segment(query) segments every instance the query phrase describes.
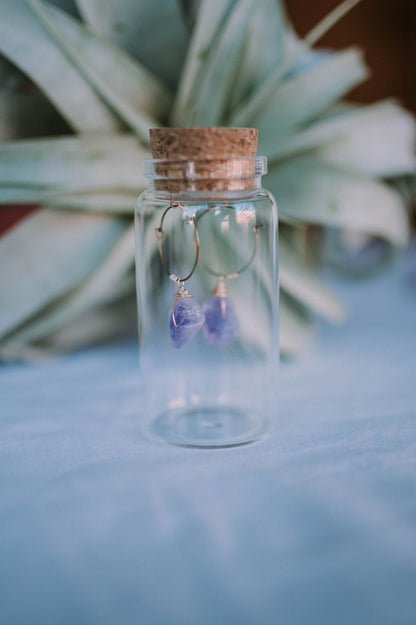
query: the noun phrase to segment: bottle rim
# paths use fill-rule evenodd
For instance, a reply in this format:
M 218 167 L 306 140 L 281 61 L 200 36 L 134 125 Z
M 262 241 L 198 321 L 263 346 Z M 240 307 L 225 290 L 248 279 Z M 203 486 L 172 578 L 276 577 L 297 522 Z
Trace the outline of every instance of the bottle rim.
M 144 159 L 143 164 L 143 171 L 145 176 L 151 180 L 171 180 L 194 181 L 211 179 L 212 180 L 225 180 L 257 178 L 267 173 L 267 157 L 263 156 L 255 156 L 253 157 L 243 157 L 204 159 Z

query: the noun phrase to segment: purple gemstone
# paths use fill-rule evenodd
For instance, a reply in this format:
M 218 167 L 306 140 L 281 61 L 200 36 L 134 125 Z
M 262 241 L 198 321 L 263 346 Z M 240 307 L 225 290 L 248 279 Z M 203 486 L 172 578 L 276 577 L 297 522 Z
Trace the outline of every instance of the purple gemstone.
M 226 343 L 232 341 L 237 335 L 239 331 L 239 324 L 232 301 L 227 297 L 213 296 L 204 303 L 203 308 L 203 312 L 205 315 L 205 324 L 203 330 L 206 339 L 208 343 Z
M 170 311 L 169 325 L 171 342 L 174 347 L 178 349 L 187 344 L 195 335 L 204 324 L 205 318 L 197 301 L 192 297 L 179 297 Z

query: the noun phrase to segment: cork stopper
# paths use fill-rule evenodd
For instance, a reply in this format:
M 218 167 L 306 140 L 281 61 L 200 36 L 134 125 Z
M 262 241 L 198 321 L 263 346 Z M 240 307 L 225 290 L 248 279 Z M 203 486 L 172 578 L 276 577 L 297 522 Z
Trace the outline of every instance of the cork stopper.
M 251 128 L 205 127 L 197 128 L 157 128 L 149 130 L 151 150 L 154 159 L 185 159 L 189 160 L 244 157 L 256 156 L 257 150 L 258 130 Z
M 257 147 L 258 131 L 252 128 L 206 127 L 195 128 L 157 128 L 149 130 L 151 151 L 154 159 L 161 159 L 165 162 L 155 164 L 155 189 L 174 192 L 188 190 L 237 190 L 254 188 L 255 162 Z

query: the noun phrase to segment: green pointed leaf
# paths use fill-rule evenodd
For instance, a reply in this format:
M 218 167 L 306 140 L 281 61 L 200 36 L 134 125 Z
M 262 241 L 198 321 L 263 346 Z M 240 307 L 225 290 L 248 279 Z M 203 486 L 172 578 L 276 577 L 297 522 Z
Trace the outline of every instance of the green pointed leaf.
M 186 124 L 197 126 L 213 126 L 225 123 L 229 105 L 229 101 L 242 60 L 248 30 L 251 23 L 251 19 L 257 7 L 255 0 L 239 0 L 234 6 L 227 17 L 216 42 L 211 48 L 204 63 L 197 91 L 193 94 L 192 103 L 192 111 L 188 111 L 189 115 Z
M 232 0 L 202 0 L 198 13 L 197 23 L 194 28 L 183 67 L 170 121 L 171 125 L 183 126 L 190 125 L 194 110 L 194 100 L 199 90 L 208 56 L 217 44 L 218 39 L 229 12 L 233 4 Z
M 29 0 L 42 23 L 73 64 L 127 125 L 135 131 L 142 140 L 148 143 L 148 128 L 158 125 L 157 119 L 165 118 L 171 99 L 170 94 L 155 78 L 136 61 L 106 39 L 92 34 L 77 20 L 69 16 L 62 11 L 37 0 Z
M 353 172 L 364 173 L 371 176 L 380 177 L 391 177 L 416 173 L 416 165 L 415 149 L 416 139 L 416 125 L 413 117 L 403 109 L 396 104 L 389 102 L 380 104 L 367 111 L 366 115 L 357 116 L 346 132 L 321 146 L 319 150 L 320 159 Z
M 133 214 L 139 193 L 146 189 L 147 185 L 143 183 L 143 187 L 131 192 L 109 191 L 102 193 L 97 191 L 72 193 L 66 193 L 52 196 L 51 199 L 44 197 L 45 206 L 51 206 L 56 209 L 73 210 L 78 210 L 96 213 L 106 213 L 116 215 L 125 215 L 130 216 Z
M 31 214 L 14 228 L 0 238 L 0 336 L 7 334 L 45 307 L 78 285 L 103 261 L 109 251 L 124 232 L 125 224 L 123 220 L 95 215 L 65 213 L 46 209 L 41 209 Z
M 82 191 L 102 191 L 138 193 L 147 183 L 142 173 L 142 159 L 149 155 L 135 137 L 127 135 L 95 135 L 82 137 L 69 137 L 22 141 L 0 144 L 0 160 L 2 164 L 0 172 L 0 202 L 38 201 L 42 198 L 52 198 L 55 194 L 74 193 Z
M 314 333 L 314 324 L 310 317 L 303 308 L 295 304 L 291 298 L 286 296 L 284 292 L 281 292 L 280 297 L 279 311 L 280 319 L 279 317 L 280 334 L 279 338 L 280 352 L 286 356 L 297 356 L 310 342 Z
M 283 55 L 282 59 L 249 96 L 241 102 L 231 114 L 229 124 L 236 126 L 242 126 L 246 125 L 246 120 L 255 118 L 273 96 L 279 87 L 282 81 L 299 58 L 311 53 L 298 38 L 292 30 L 288 28 L 285 33 Z
M 351 10 L 362 0 L 345 0 L 338 4 L 322 19 L 312 29 L 303 39 L 304 44 L 311 47 Z
M 384 107 L 387 104 L 383 102 L 364 106 L 354 105 L 345 105 L 341 106 L 337 104 L 322 115 L 317 117 L 307 126 L 286 136 L 282 137 L 269 149 L 268 156 L 269 164 L 292 157 L 301 153 L 319 148 L 326 143 L 337 139 L 355 128 L 356 124 L 364 123 L 378 113 L 379 109 Z
M 401 196 L 388 185 L 364 176 L 353 174 L 313 158 L 299 157 L 271 168 L 268 175 L 268 188 L 274 193 L 280 208 L 280 218 L 289 222 L 298 221 L 350 229 L 381 237 L 396 245 L 405 245 L 409 238 L 407 213 Z
M 98 191 L 76 192 L 61 192 L 58 190 L 43 190 L 33 187 L 2 187 L 0 190 L 1 201 L 7 204 L 41 204 L 47 207 L 52 207 L 56 209 L 79 211 L 122 216 L 124 215 L 131 216 L 134 210 L 138 195 L 148 187 L 144 184 L 143 187 L 137 189 L 129 192 L 118 191 L 117 189 L 104 192 Z
M 131 295 L 124 298 L 118 301 L 88 312 L 75 320 L 74 322 L 64 328 L 48 340 L 47 346 L 50 342 L 54 351 L 60 352 L 86 346 L 107 340 L 119 337 L 125 338 L 128 335 L 132 336 L 136 330 L 137 324 L 136 302 L 135 297 Z
M 246 35 L 241 58 L 233 88 L 229 100 L 229 109 L 234 110 L 251 93 L 263 83 L 277 65 L 281 63 L 286 49 L 287 41 L 286 33 L 288 25 L 281 3 L 275 0 L 264 0 L 256 5 L 256 10 L 251 19 Z
M 70 325 L 76 318 L 134 291 L 134 275 L 128 276 L 128 271 L 132 269 L 134 261 L 134 227 L 129 227 L 116 243 L 99 267 L 95 270 L 76 288 L 33 320 L 29 319 L 28 323 L 8 337 L 6 343 L 23 344 L 43 340 Z
M 79 11 L 95 33 L 100 34 L 110 39 L 135 58 L 145 67 L 171 87 L 176 85 L 184 59 L 189 39 L 189 31 L 180 2 L 176 0 L 111 0 L 77 0 Z
M 279 242 L 279 277 L 281 287 L 288 293 L 314 312 L 333 321 L 338 322 L 342 321 L 345 317 L 345 311 L 343 306 L 339 300 L 322 284 L 313 270 L 307 266 L 285 241 L 281 236 Z
M 257 116 L 255 121 L 259 131 L 259 150 L 268 153 L 282 136 L 286 136 L 294 129 L 310 121 L 315 116 L 334 102 L 367 77 L 367 70 L 362 61 L 361 54 L 356 50 L 352 49 L 331 55 L 317 65 L 282 83 L 280 87 L 264 108 Z
M 311 49 L 317 41 L 361 0 L 344 0 L 315 25 L 302 41 L 288 23 L 284 33 L 285 44 L 284 49 L 284 54 L 279 63 L 258 88 L 239 108 L 234 114 L 232 122 L 235 126 L 247 124 L 246 120 L 256 116 L 264 107 L 277 90 L 281 82 L 286 78 L 289 73 L 299 73 L 300 66 L 304 68 L 305 64 L 310 65 L 311 60 L 316 61 L 319 52 Z
M 280 137 L 287 135 L 300 125 L 306 123 L 366 78 L 368 74 L 366 67 L 363 63 L 361 53 L 355 49 L 349 49 L 344 51 L 329 55 L 312 67 L 282 81 L 277 86 L 273 94 L 269 95 L 261 108 L 255 112 L 251 111 L 247 117 L 243 111 L 231 123 L 248 124 L 254 124 L 259 129 L 259 150 L 267 154 L 273 148 Z
M 137 323 L 135 300 L 134 296 L 130 295 L 96 309 L 90 310 L 83 314 L 74 318 L 63 328 L 39 341 L 30 343 L 23 343 L 18 340 L 8 340 L 0 343 L 0 360 L 4 362 L 31 361 L 37 362 L 54 357 L 64 351 L 77 349 L 119 337 L 125 337 L 133 334 Z
M 72 64 L 65 54 L 45 29 L 27 2 L 23 0 L 3 0 L 0 4 L 0 52 L 30 77 L 46 95 L 62 114 L 74 130 L 81 132 L 111 132 L 119 129 L 120 125 L 116 117 L 96 93 L 94 89 Z

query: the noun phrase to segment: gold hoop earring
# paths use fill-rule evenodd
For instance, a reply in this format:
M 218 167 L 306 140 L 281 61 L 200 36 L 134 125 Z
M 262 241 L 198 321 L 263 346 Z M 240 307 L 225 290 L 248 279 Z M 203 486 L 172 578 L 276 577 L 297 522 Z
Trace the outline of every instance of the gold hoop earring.
M 192 224 L 194 229 L 195 257 L 194 263 L 190 271 L 186 276 L 181 278 L 170 272 L 169 268 L 165 260 L 162 245 L 165 234 L 163 227 L 164 220 L 167 214 L 172 209 L 177 208 L 184 209 L 182 205 L 172 199 L 168 208 L 164 211 L 158 228 L 155 229 L 158 245 L 159 256 L 162 265 L 169 277 L 177 286 L 177 290 L 174 296 L 174 302 L 169 314 L 169 327 L 171 343 L 177 350 L 190 342 L 203 325 L 205 321 L 205 317 L 198 303 L 186 288 L 184 283 L 192 277 L 197 266 L 199 258 L 200 243 L 197 225 L 194 217 L 190 217 L 189 220 Z
M 212 296 L 203 304 L 202 309 L 205 319 L 205 324 L 203 330 L 204 335 L 207 342 L 213 344 L 220 344 L 230 342 L 236 338 L 239 332 L 240 324 L 232 301 L 228 296 L 226 280 L 231 280 L 240 276 L 243 272 L 247 270 L 254 260 L 257 252 L 258 242 L 258 231 L 264 226 L 260 225 L 253 226 L 254 242 L 253 250 L 249 259 L 242 267 L 235 271 L 227 273 L 217 272 L 212 269 L 204 261 L 203 265 L 210 274 L 218 278 Z

